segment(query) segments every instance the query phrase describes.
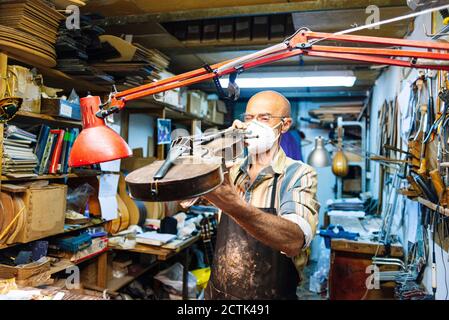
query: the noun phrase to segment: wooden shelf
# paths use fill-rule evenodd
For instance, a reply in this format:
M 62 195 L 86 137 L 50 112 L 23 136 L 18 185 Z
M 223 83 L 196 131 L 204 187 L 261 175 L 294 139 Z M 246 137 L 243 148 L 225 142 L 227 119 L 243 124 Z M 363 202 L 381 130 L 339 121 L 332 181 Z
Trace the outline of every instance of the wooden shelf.
M 91 222 L 78 226 L 80 227 L 69 229 L 65 229 L 63 233 L 67 233 L 80 230 L 91 227 L 95 226 L 99 226 L 105 223 L 107 221 L 102 221 L 98 223 Z M 68 226 L 66 223 L 65 227 Z
M 154 266 L 157 263 L 153 263 L 147 266 L 138 265 L 134 265 L 133 268 L 138 268 L 138 270 L 132 274 L 128 274 L 120 278 L 112 278 L 114 279 L 108 281 L 107 288 L 108 290 L 113 292 L 117 291 L 124 286 L 131 282 L 137 278 L 142 275 Z
M 62 271 L 67 269 L 68 268 L 75 266 L 89 260 L 93 259 L 97 257 L 101 254 L 106 252 L 108 251 L 102 251 L 79 261 L 74 262 L 69 260 L 70 259 L 62 259 L 51 266 L 50 270 L 50 274 L 54 274 Z
M 99 175 L 101 173 L 98 171 L 93 171 L 95 170 L 87 171 L 86 169 L 86 172 L 73 173 L 65 174 L 51 174 L 41 175 L 36 177 L 32 177 L 16 178 L 4 176 L 3 175 L 0 177 L 0 181 L 22 181 L 43 180 L 51 180 L 69 178 L 79 178 Z
M 70 126 L 72 127 L 74 126 L 79 127 L 82 125 L 81 121 L 71 120 L 52 116 L 44 114 L 41 114 L 24 111 L 18 111 L 15 117 L 12 121 L 23 120 L 29 120 L 38 122 L 42 123 L 44 120 L 44 122 L 55 123 L 62 125 Z
M 40 238 L 29 242 L 37 241 L 38 240 L 52 237 L 68 233 L 81 230 L 86 228 L 95 226 L 99 226 L 105 223 L 105 221 L 100 221 L 102 222 L 96 223 L 91 222 L 80 226 L 76 228 L 70 229 L 66 229 L 62 232 L 58 234 L 50 236 L 46 236 L 42 238 Z M 19 245 L 23 245 L 27 243 L 12 243 L 14 244 L 4 245 L 6 244 L 0 245 L 0 250 L 12 247 Z
M 449 209 L 447 209 L 443 207 L 429 201 L 423 198 L 419 197 L 410 199 L 418 202 L 423 205 L 432 210 L 437 211 L 441 214 L 447 216 L 449 216 Z
M 85 92 L 89 91 L 96 94 L 103 93 L 107 93 L 111 91 L 112 85 L 102 85 L 94 84 L 89 81 L 83 79 L 79 77 L 73 75 L 69 75 L 59 70 L 47 68 L 39 68 L 39 72 L 43 75 L 44 81 L 47 86 L 69 90 L 74 89 L 79 92 Z
M 201 237 L 200 235 L 196 235 L 181 241 L 173 241 L 172 243 L 168 243 L 162 246 L 155 246 L 143 244 L 136 244 L 134 248 L 130 249 L 125 249 L 118 247 L 112 247 L 113 250 L 118 250 L 132 252 L 147 254 L 156 255 L 158 260 L 164 261 L 175 255 L 177 253 L 190 246 L 194 243 L 198 241 Z
M 221 127 L 225 125 L 221 124 L 218 124 L 194 114 L 186 111 L 181 110 L 170 104 L 158 101 L 154 99 L 150 97 L 128 102 L 127 109 L 133 112 L 139 112 L 152 113 L 156 116 L 161 116 L 165 110 L 165 117 L 169 119 L 185 121 L 186 120 L 198 120 L 206 127 L 215 127 L 213 126 Z

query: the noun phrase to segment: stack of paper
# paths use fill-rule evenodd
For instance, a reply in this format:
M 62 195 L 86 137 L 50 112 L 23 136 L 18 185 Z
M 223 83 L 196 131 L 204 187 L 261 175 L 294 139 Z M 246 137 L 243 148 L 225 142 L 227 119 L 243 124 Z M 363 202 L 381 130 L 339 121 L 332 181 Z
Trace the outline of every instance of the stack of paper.
M 364 217 L 366 212 L 366 203 L 358 198 L 346 198 L 344 199 L 337 199 L 333 200 L 331 199 L 327 201 L 328 216 L 346 216 L 359 217 Z
M 32 134 L 13 125 L 9 125 L 6 130 L 3 148 L 3 160 L 2 164 L 3 166 L 2 170 L 5 175 L 15 177 L 31 177 L 36 176 L 34 170 L 38 162 L 36 156 L 33 151 L 32 144 L 36 142 L 36 135 Z
M 138 234 L 136 237 L 136 242 L 139 243 L 157 246 L 160 246 L 175 239 L 176 239 L 177 236 L 173 234 L 168 234 L 153 232 L 144 232 L 146 233 Z

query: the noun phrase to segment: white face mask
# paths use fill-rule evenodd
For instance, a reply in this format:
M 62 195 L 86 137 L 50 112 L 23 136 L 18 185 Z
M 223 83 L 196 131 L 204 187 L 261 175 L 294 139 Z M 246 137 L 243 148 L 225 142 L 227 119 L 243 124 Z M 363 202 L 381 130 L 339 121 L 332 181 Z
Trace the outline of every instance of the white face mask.
M 260 122 L 256 120 L 250 122 L 247 128 L 247 130 L 251 132 L 251 136 L 257 136 L 257 138 L 252 138 L 247 140 L 247 144 L 248 144 L 247 148 L 249 153 L 254 155 L 257 154 L 261 154 L 266 152 L 271 149 L 276 141 L 279 137 L 280 133 L 276 136 L 275 130 L 278 126 L 282 124 L 282 122 L 275 126 L 276 127 L 271 127 L 266 124 Z

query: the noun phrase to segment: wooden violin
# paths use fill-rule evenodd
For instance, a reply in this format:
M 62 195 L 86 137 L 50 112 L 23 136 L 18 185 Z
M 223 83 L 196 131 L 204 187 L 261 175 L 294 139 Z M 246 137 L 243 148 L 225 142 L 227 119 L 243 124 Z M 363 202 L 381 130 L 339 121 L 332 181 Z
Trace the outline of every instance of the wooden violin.
M 165 161 L 156 161 L 132 172 L 125 179 L 131 196 L 135 199 L 152 202 L 182 200 L 198 197 L 211 191 L 220 185 L 223 181 L 226 164 L 243 155 L 244 141 L 248 132 L 236 129 L 228 129 L 199 137 L 191 136 L 181 137 L 173 141 Z

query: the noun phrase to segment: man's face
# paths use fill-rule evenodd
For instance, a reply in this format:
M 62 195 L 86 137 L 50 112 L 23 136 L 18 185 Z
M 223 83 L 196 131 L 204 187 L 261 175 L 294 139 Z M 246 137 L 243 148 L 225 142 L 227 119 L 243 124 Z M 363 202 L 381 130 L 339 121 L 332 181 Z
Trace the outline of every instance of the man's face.
M 291 119 L 289 115 L 286 111 L 284 106 L 280 105 L 278 101 L 266 98 L 268 99 L 262 99 L 250 100 L 248 103 L 243 121 L 247 123 L 253 120 L 256 120 L 262 123 L 266 124 L 271 127 L 277 126 L 284 119 L 283 123 L 280 127 L 281 133 L 285 133 L 289 128 L 291 124 Z

